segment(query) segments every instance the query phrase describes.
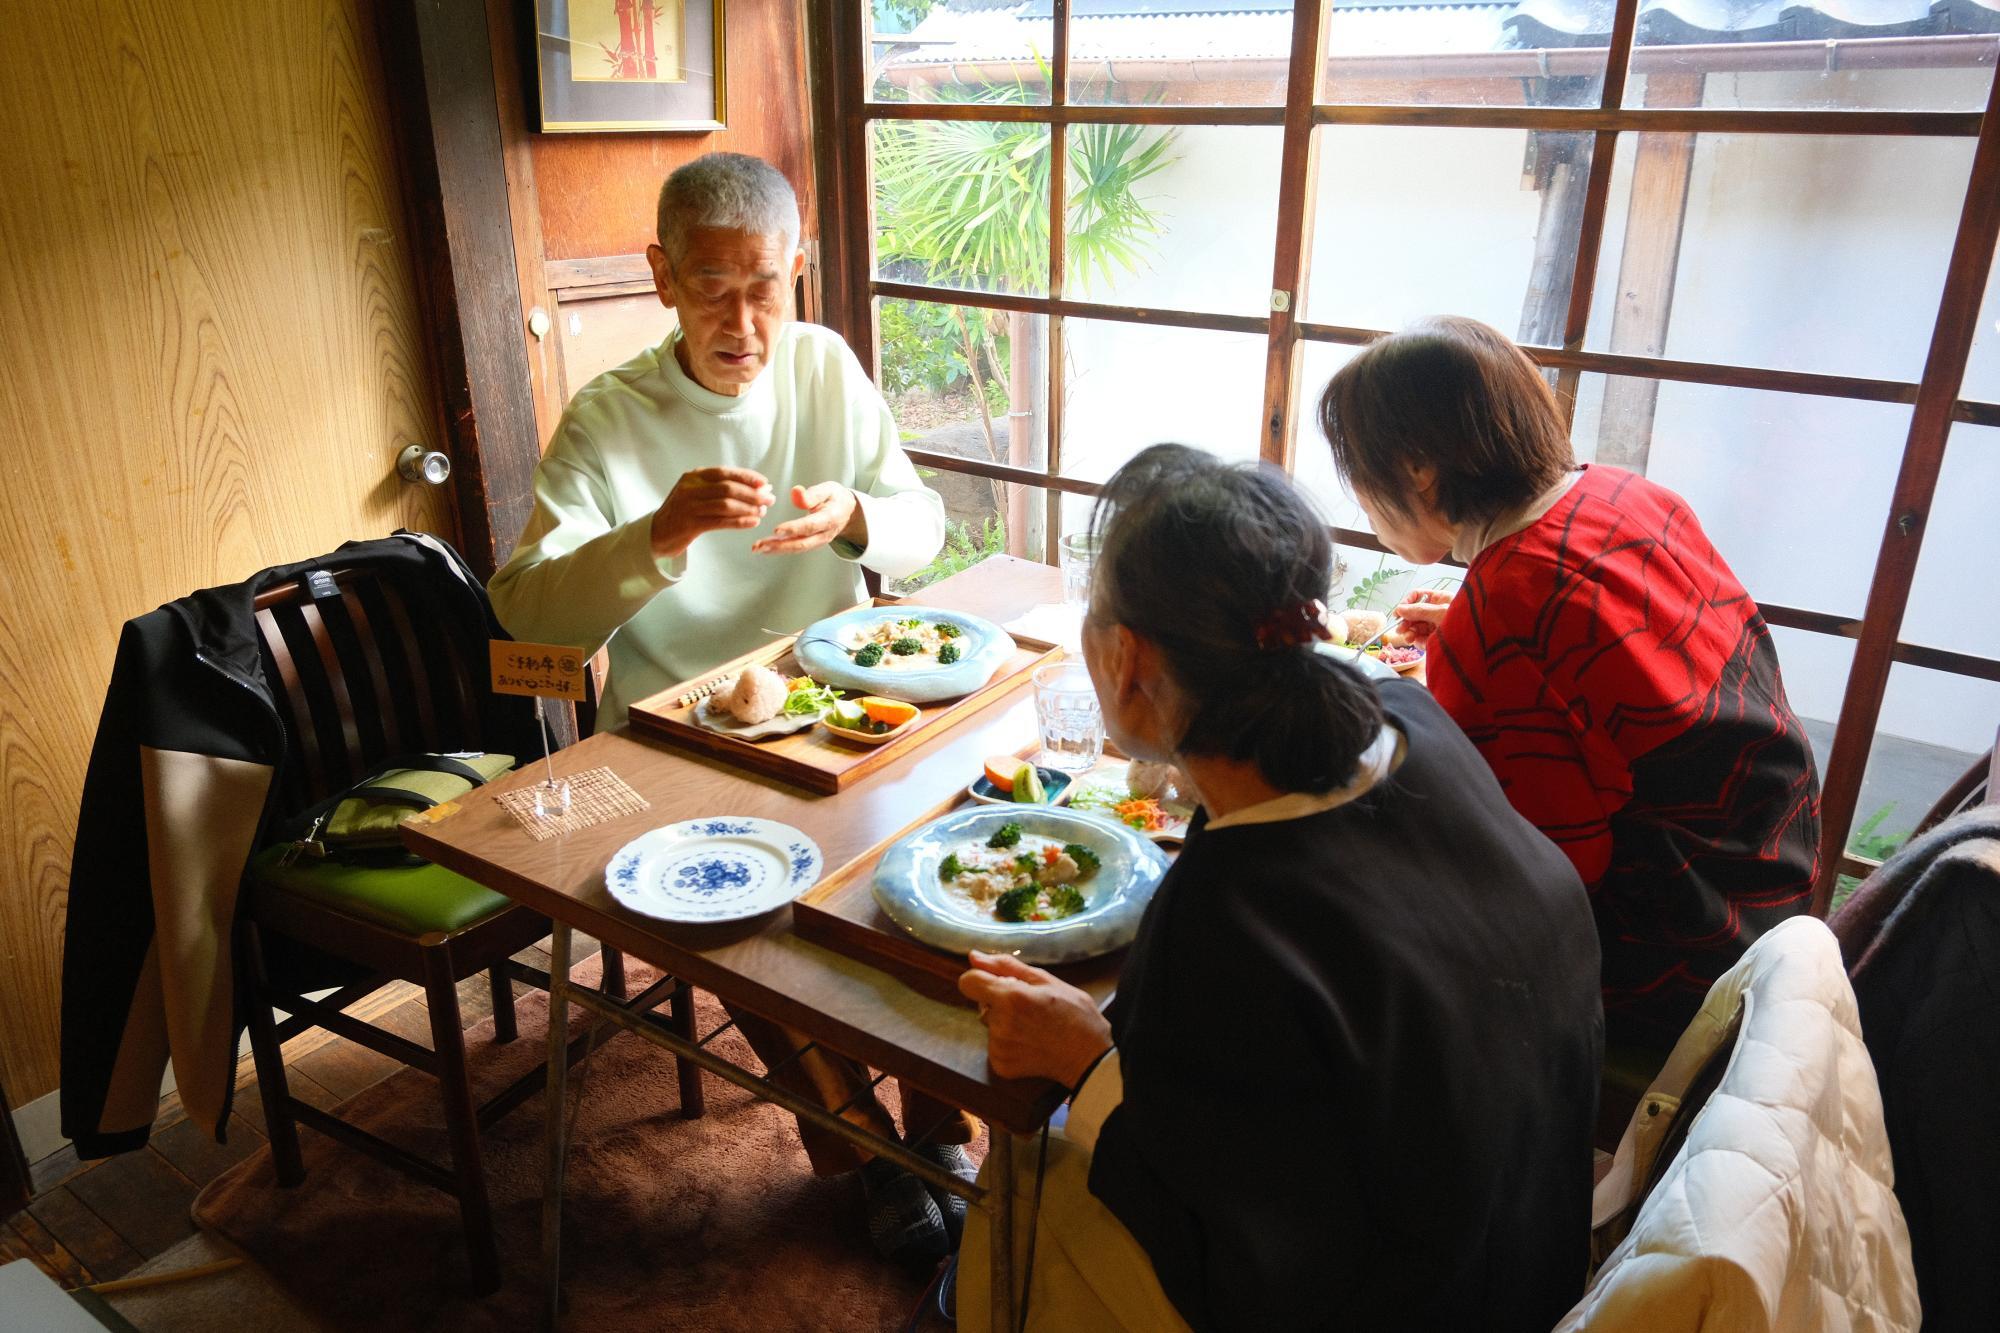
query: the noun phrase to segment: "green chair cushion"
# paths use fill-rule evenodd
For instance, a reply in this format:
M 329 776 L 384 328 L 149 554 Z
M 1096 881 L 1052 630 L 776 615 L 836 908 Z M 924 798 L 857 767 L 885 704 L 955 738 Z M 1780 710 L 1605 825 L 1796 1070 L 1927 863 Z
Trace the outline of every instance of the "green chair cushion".
M 286 846 L 271 846 L 252 860 L 250 871 L 253 882 L 267 888 L 292 893 L 340 912 L 413 935 L 460 931 L 510 906 L 510 899 L 440 866 L 432 865 L 373 867 L 302 858 L 289 865 L 282 864 Z

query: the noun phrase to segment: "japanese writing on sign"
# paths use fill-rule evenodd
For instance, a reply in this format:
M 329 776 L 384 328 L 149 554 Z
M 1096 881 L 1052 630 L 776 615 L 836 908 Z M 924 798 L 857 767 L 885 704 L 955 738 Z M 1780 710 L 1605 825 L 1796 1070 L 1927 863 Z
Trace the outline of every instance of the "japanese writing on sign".
M 497 693 L 534 696 L 579 702 L 585 698 L 584 671 L 586 656 L 574 647 L 523 642 L 495 640 L 489 642 L 492 688 Z

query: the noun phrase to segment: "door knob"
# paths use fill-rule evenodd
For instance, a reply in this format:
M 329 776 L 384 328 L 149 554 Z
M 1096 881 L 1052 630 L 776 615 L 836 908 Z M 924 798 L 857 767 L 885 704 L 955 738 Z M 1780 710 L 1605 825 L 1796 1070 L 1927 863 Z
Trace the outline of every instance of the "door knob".
M 403 449 L 397 458 L 397 472 L 407 482 L 428 484 L 434 486 L 443 484 L 451 475 L 451 461 L 443 452 L 425 450 L 421 444 L 412 443 Z

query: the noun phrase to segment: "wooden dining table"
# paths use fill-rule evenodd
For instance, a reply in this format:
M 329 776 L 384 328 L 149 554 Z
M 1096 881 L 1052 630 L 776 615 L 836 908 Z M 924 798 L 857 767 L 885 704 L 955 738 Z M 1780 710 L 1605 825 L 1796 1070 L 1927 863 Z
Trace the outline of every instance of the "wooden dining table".
M 688 819 L 722 816 L 766 818 L 796 827 L 818 844 L 829 875 L 926 818 L 980 774 L 987 755 L 1020 752 L 1037 738 L 1031 688 L 1026 683 L 840 793 L 821 796 L 702 754 L 614 729 L 554 754 L 556 777 L 606 767 L 649 802 L 644 811 L 542 841 L 533 841 L 495 797 L 543 778 L 539 763 L 477 791 L 444 821 L 404 825 L 409 849 L 548 917 L 552 923 L 543 1250 L 548 1322 L 553 1328 L 560 1299 L 562 1198 L 569 1007 L 628 1030 L 987 1209 L 991 1218 L 992 1318 L 996 1330 L 1014 1327 L 1013 1197 L 1017 1138 L 1043 1130 L 1065 1091 L 1046 1081 L 1000 1079 L 988 1068 L 986 1032 L 974 1007 L 927 997 L 887 972 L 799 937 L 788 906 L 744 922 L 699 926 L 668 924 L 615 903 L 605 884 L 606 865 L 617 850 L 649 829 Z M 991 1132 L 982 1186 L 961 1181 L 894 1140 L 881 1139 L 710 1050 L 706 1040 L 652 1010 L 680 983 L 698 987 L 985 1120 Z M 1006 622 L 1063 597 L 1056 568 L 997 555 L 922 592 L 921 603 Z M 569 978 L 573 933 L 579 931 L 659 970 L 664 980 L 629 1001 Z

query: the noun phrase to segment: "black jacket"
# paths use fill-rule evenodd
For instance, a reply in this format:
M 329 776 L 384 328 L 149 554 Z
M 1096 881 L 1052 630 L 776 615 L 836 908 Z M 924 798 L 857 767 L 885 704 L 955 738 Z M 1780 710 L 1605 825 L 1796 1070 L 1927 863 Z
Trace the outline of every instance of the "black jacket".
M 480 584 L 454 550 L 432 536 L 401 531 L 387 538 L 347 543 L 330 556 L 267 569 L 238 584 L 200 591 L 126 622 L 85 779 L 68 900 L 62 993 L 61 1104 L 63 1131 L 86 1159 L 137 1149 L 149 1136 L 169 1055 L 187 1114 L 219 1141 L 229 1112 L 241 1017 L 231 956 L 235 907 L 243 869 L 279 808 L 288 738 L 260 648 L 253 604 L 260 591 L 325 568 L 366 567 L 398 581 L 421 580 L 440 619 L 436 632 L 503 638 Z M 329 959 L 300 952 L 280 966 L 280 980 L 304 990 L 346 979 Z M 532 745 L 532 720 L 504 741 Z M 506 715 L 531 718 L 532 703 L 522 698 Z
M 1898 1198 L 1907 1224 L 1926 1333 L 1985 1333 L 2000 1326 L 2000 1268 L 1993 1260 L 2000 1243 L 2000 1138 L 1994 1131 L 1994 1107 L 2000 1095 L 2000 806 L 1986 806 L 1956 816 L 1907 844 L 1870 877 L 1829 923 L 1842 946 L 1856 997 L 1864 1040 L 1876 1067 Z
M 1588 899 L 1570 861 L 1514 810 L 1472 745 L 1419 685 L 1397 681 L 1379 687 L 1385 717 L 1408 741 L 1394 773 L 1353 801 L 1300 819 L 1209 829 L 1200 818 L 1149 906 L 1123 969 L 1112 1016 L 1124 1093 L 1096 1140 L 1089 1186 L 1141 1244 L 1175 1307 L 1195 1329 L 1549 1329 L 1582 1292 L 1589 1240 L 1593 1120 L 1602 1049 L 1598 946 Z

